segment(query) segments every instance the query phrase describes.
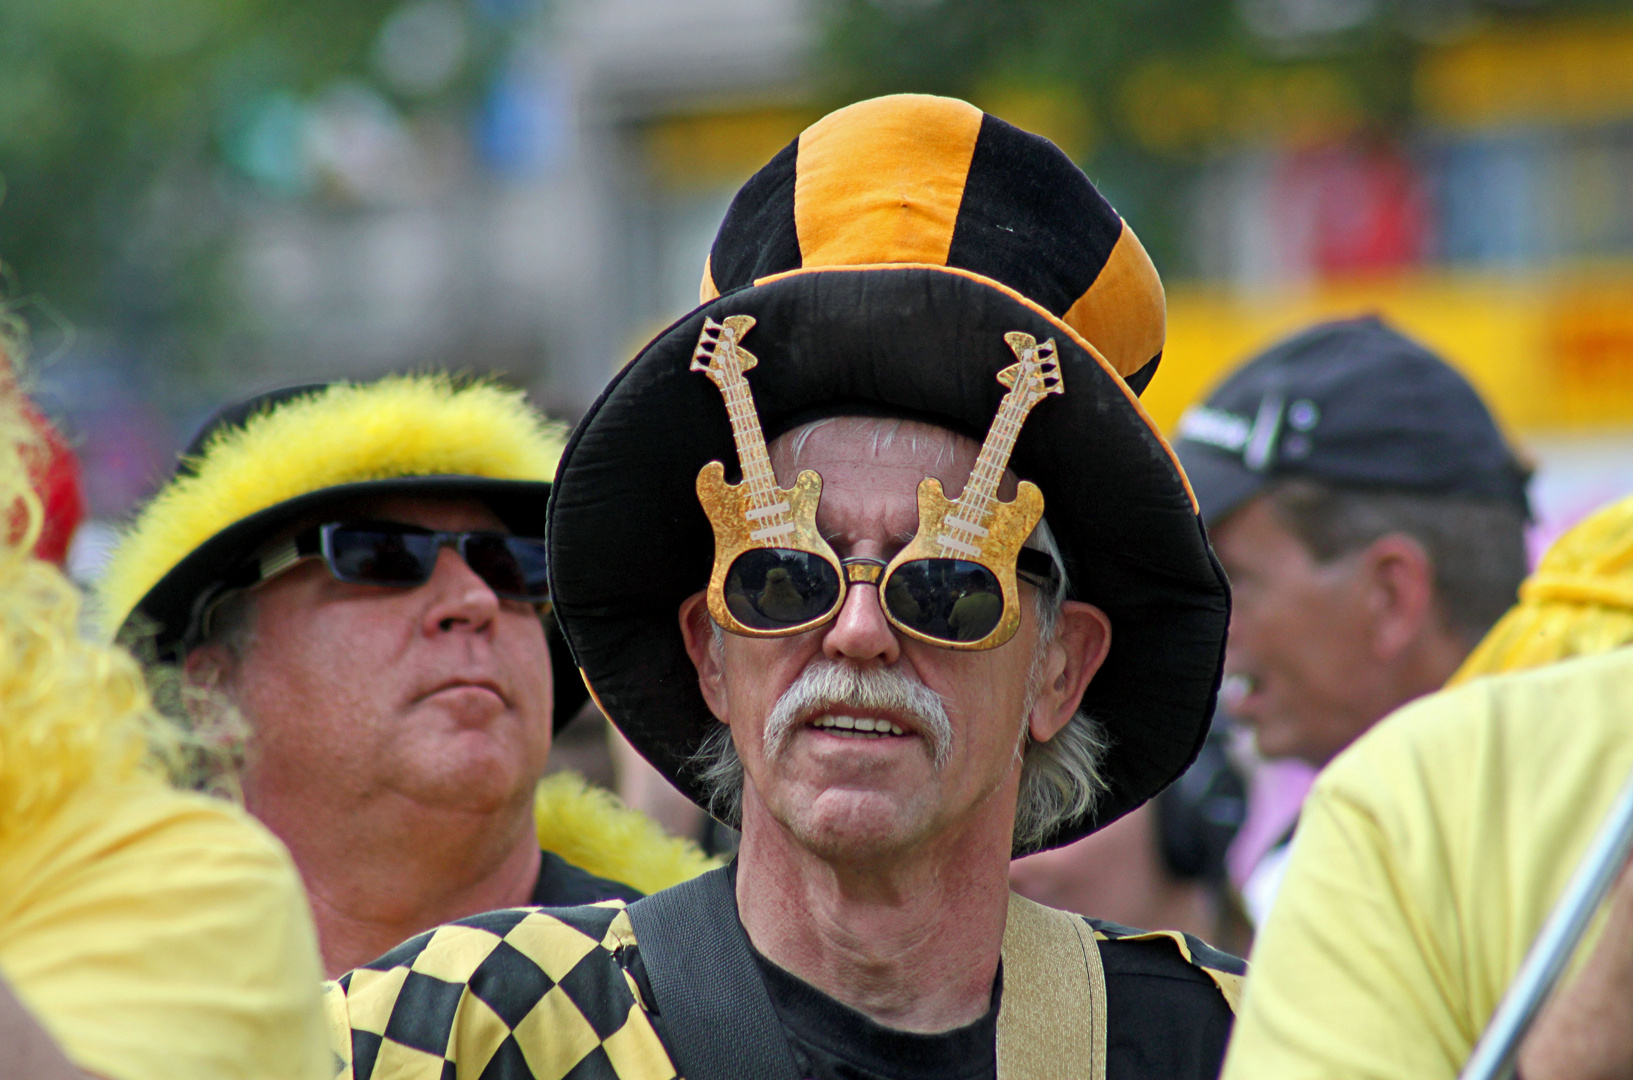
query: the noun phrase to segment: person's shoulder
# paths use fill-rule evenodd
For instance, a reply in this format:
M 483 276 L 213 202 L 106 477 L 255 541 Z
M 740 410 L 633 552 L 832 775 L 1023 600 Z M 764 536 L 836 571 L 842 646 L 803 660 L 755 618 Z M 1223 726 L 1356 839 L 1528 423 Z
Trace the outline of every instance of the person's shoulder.
M 1214 988 L 1225 1007 L 1234 1011 L 1239 1001 L 1247 967 L 1242 959 L 1213 947 L 1191 934 L 1171 930 L 1147 931 L 1086 917 L 1099 946 L 1109 989 L 1112 980 L 1164 980 Z
M 1553 770 L 1569 759 L 1589 768 L 1625 742 L 1625 704 L 1633 690 L 1633 648 L 1621 648 L 1605 654 L 1568 660 L 1523 671 L 1481 677 L 1408 703 L 1368 731 L 1324 768 L 1313 791 L 1314 806 L 1333 799 L 1380 814 L 1392 814 L 1403 802 L 1430 797 L 1437 792 L 1464 800 L 1463 786 L 1480 783 L 1476 775 L 1496 769 L 1504 775 L 1490 779 L 1510 786 L 1529 783 L 1528 770 Z
M 1241 960 L 1211 947 L 1192 935 L 1171 931 L 1143 931 L 1088 918 L 1099 946 L 1105 976 L 1107 1040 L 1107 1080 L 1213 1080 L 1218 1076 L 1233 1026 L 1246 967 Z
M 322 1060 L 316 985 L 322 973 L 309 908 L 295 867 L 280 843 L 239 809 L 215 799 L 173 791 L 155 778 L 139 777 L 76 793 L 5 859 L 4 873 L 15 886 L 0 907 L 7 977 L 44 1017 L 83 1068 L 110 1075 L 187 1077 L 207 1074 L 227 1062 L 271 1076 L 300 1074 L 302 1063 Z
M 629 885 L 593 874 L 549 850 L 541 850 L 541 864 L 531 901 L 536 906 L 561 907 L 593 904 L 609 900 L 633 902 L 645 894 Z
M 536 1075 L 527 1062 L 550 1060 L 563 1074 L 595 1058 L 587 1071 L 631 1077 L 660 1074 L 668 1060 L 625 965 L 636 944 L 624 904 L 615 900 L 590 906 L 504 909 L 459 920 L 414 937 L 373 962 L 343 975 L 327 991 L 333 1048 L 345 1064 L 340 1076 L 363 1080 L 377 1076 L 439 1080 L 448 1061 L 461 1073 L 522 1080 Z
M 288 851 L 269 831 L 240 808 L 223 800 L 172 789 L 156 777 L 140 776 L 116 784 L 88 787 L 72 796 L 6 856 L 8 877 L 39 888 L 18 890 L 13 899 L 30 894 L 46 901 L 70 885 L 133 904 L 138 897 L 173 896 L 175 904 L 145 905 L 154 913 L 195 903 L 216 912 L 207 925 L 226 926 L 229 909 L 260 917 L 274 908 L 305 909 L 304 891 Z

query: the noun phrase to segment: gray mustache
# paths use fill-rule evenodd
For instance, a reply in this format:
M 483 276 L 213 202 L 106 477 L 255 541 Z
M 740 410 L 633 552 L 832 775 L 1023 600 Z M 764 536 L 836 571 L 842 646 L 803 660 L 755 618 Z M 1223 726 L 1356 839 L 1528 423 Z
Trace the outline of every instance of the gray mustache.
M 905 717 L 927 742 L 935 768 L 944 766 L 952 750 L 952 728 L 943 702 L 939 694 L 897 668 L 862 668 L 840 661 L 821 659 L 811 663 L 781 696 L 766 720 L 764 738 L 766 759 L 776 758 L 803 720 L 825 713 L 844 713 L 848 709 L 866 711 L 886 711 Z

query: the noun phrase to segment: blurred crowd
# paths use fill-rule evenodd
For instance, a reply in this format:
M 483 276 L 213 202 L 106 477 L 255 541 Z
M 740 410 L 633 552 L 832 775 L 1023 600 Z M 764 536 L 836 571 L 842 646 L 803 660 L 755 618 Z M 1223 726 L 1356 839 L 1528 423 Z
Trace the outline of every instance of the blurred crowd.
M 0 556 L 0 1077 L 673 1076 L 686 1070 L 690 1018 L 661 968 L 690 954 L 659 936 L 663 897 L 724 881 L 800 1075 L 884 1077 L 947 1048 L 889 1041 L 957 1035 L 996 1047 L 996 1076 L 1091 1075 L 1028 1062 L 999 1008 L 1065 976 L 1034 979 L 1017 909 L 999 907 L 1004 973 L 971 961 L 983 1014 L 882 1004 L 852 968 L 824 968 L 788 921 L 824 922 L 822 890 L 895 877 L 818 811 L 828 790 L 801 773 L 785 806 L 768 793 L 782 733 L 691 729 L 785 669 L 787 641 L 822 640 L 813 671 L 850 665 L 865 592 L 884 669 L 897 671 L 904 642 L 980 667 L 986 694 L 1008 685 L 993 656 L 1023 622 L 1042 644 L 1014 680 L 1028 721 L 977 807 L 1018 783 L 1025 816 L 1035 751 L 1082 726 L 1101 802 L 1035 785 L 1041 823 L 949 847 L 933 891 L 994 851 L 1003 891 L 1079 917 L 1075 932 L 1104 956 L 1097 1044 L 1081 1051 L 1105 1076 L 1410 1077 L 1457 1075 L 1633 766 L 1633 498 L 1595 508 L 1532 558 L 1532 467 L 1468 377 L 1427 344 L 1372 313 L 1309 324 L 1235 364 L 1163 439 L 1138 403 L 1163 357 L 1161 282 L 1132 232 L 1052 146 L 969 106 L 884 98 L 914 123 L 842 109 L 775 156 L 733 202 L 703 271 L 702 308 L 652 341 L 571 432 L 514 389 L 451 362 L 421 373 L 304 383 L 215 406 L 154 495 L 98 537 L 88 596 L 64 572 L 88 505 L 76 452 L 33 402 L 25 337 L 0 341 L 0 496 L 10 524 Z M 952 493 L 989 471 L 995 500 L 1064 507 L 1016 532 L 979 633 L 922 621 L 899 601 L 896 552 L 795 522 L 816 463 L 825 504 L 861 516 L 901 473 Z M 1527 1079 L 1624 1075 L 1633 1067 L 1633 876 L 1618 885 L 1518 1057 Z M 824 265 L 860 278 L 898 265 L 1001 293 L 1086 358 L 1015 331 L 1001 359 L 926 360 L 899 384 L 843 366 L 933 347 L 895 324 L 915 301 L 794 288 Z M 915 176 L 961 137 L 961 169 L 939 247 L 845 233 L 883 171 Z M 1049 427 L 1047 395 L 1089 401 L 1083 382 L 1048 383 L 1009 421 L 1032 457 L 992 461 L 927 383 L 1010 409 L 1036 364 L 1112 387 L 1085 428 Z M 1063 493 L 1098 464 L 1081 433 L 1097 423 L 1133 432 L 1122 452 L 1179 506 L 1129 545 L 1127 580 L 1091 568 L 1079 535 L 1162 517 L 1127 481 L 1093 474 L 1093 500 Z M 830 739 L 846 747 L 931 736 L 934 692 L 835 676 L 806 692 L 872 703 Z M 776 550 L 792 616 L 770 612 L 721 560 L 725 551 Z M 985 220 L 1025 220 L 1043 271 L 978 232 Z M 980 572 L 1003 530 L 988 516 L 951 550 Z M 711 525 L 717 570 L 703 593 L 661 577 L 664 558 L 707 566 Z M 934 756 L 936 774 L 981 741 L 954 724 Z M 1129 676 L 1120 632 L 1171 667 Z M 1136 978 L 1155 1002 L 1151 1033 L 1126 1018 Z M 1049 170 L 1071 215 L 1015 178 Z M 704 438 L 735 449 L 710 495 Z M 880 342 L 821 321 L 863 311 Z M 744 492 L 743 522 L 721 525 L 726 492 Z M 726 962 L 690 981 L 737 987 Z M 1142 1039 L 1200 1048 L 1159 1060 Z M 800 377 L 769 373 L 785 344 Z M 1075 479 L 1049 481 L 1040 446 Z M 835 936 L 885 933 L 859 916 Z M 949 585 L 913 583 L 924 609 Z M 1056 726 L 1036 703 L 1060 695 Z

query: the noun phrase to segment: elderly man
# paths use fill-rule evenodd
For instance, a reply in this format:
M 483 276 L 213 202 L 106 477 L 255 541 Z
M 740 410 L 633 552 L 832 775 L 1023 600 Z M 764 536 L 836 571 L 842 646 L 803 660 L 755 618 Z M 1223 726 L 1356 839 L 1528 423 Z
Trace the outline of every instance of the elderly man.
M 1137 402 L 1163 344 L 1162 288 L 1138 241 L 1077 168 L 1053 146 L 957 100 L 902 95 L 856 104 L 819 121 L 749 181 L 732 204 L 709 256 L 701 306 L 633 360 L 584 420 L 563 460 L 551 512 L 552 585 L 564 627 L 598 701 L 637 749 L 693 799 L 743 831 L 735 864 L 632 905 L 492 913 L 426 934 L 339 981 L 330 1001 L 352 1077 L 578 1076 L 725 1078 L 1214 1076 L 1228 1031 L 1239 964 L 1184 934 L 1141 934 L 1038 906 L 1009 893 L 1010 856 L 1074 840 L 1139 805 L 1185 769 L 1206 737 L 1229 602 L 1178 465 Z
M 1384 716 L 1412 699 L 1439 689 L 1514 599 L 1525 570 L 1526 475 L 1473 387 L 1445 362 L 1374 317 L 1321 324 L 1280 342 L 1243 366 L 1180 421 L 1178 448 L 1234 593 L 1225 691 L 1227 708 L 1253 728 L 1259 752 L 1270 758 L 1292 757 L 1320 768 Z M 1285 840 L 1260 862 L 1243 890 L 1251 915 L 1261 922 L 1275 894 L 1288 851 Z
M 328 972 L 336 974 L 439 922 L 512 904 L 585 904 L 675 883 L 703 869 L 703 861 L 638 817 L 571 784 L 534 803 L 550 749 L 553 722 L 570 720 L 585 694 L 570 665 L 552 680 L 542 515 L 562 437 L 518 395 L 493 385 L 419 376 L 278 391 L 225 410 L 194 440 L 176 476 L 142 512 L 116 552 L 103 582 L 104 609 L 128 638 L 151 634 L 158 658 L 183 663 L 189 684 L 242 714 L 252 734 L 241 783 L 246 806 L 288 846 L 308 888 Z

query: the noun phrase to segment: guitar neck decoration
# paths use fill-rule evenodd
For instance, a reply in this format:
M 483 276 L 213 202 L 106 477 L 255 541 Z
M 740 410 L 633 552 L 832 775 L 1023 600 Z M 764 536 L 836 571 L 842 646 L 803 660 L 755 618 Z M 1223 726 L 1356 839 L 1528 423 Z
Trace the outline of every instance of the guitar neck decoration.
M 755 524 L 749 538 L 755 541 L 768 541 L 795 531 L 790 515 L 791 505 L 778 488 L 749 384 L 743 374 L 758 364 L 757 358 L 738 344 L 757 321 L 750 315 L 732 315 L 719 322 L 707 317 L 690 365 L 692 370 L 703 372 L 720 390 L 727 408 L 742 472 L 742 485 L 745 489 L 745 518 Z
M 1032 335 L 1013 330 L 1004 337 L 1019 362 L 1001 370 L 995 378 L 1009 389 L 1002 399 L 966 485 L 943 522 L 937 540 L 949 557 L 975 558 L 984 549 L 989 530 L 984 525 L 997 499 L 997 492 L 1023 423 L 1030 411 L 1050 394 L 1064 394 L 1063 380 L 1053 337 L 1040 345 Z

